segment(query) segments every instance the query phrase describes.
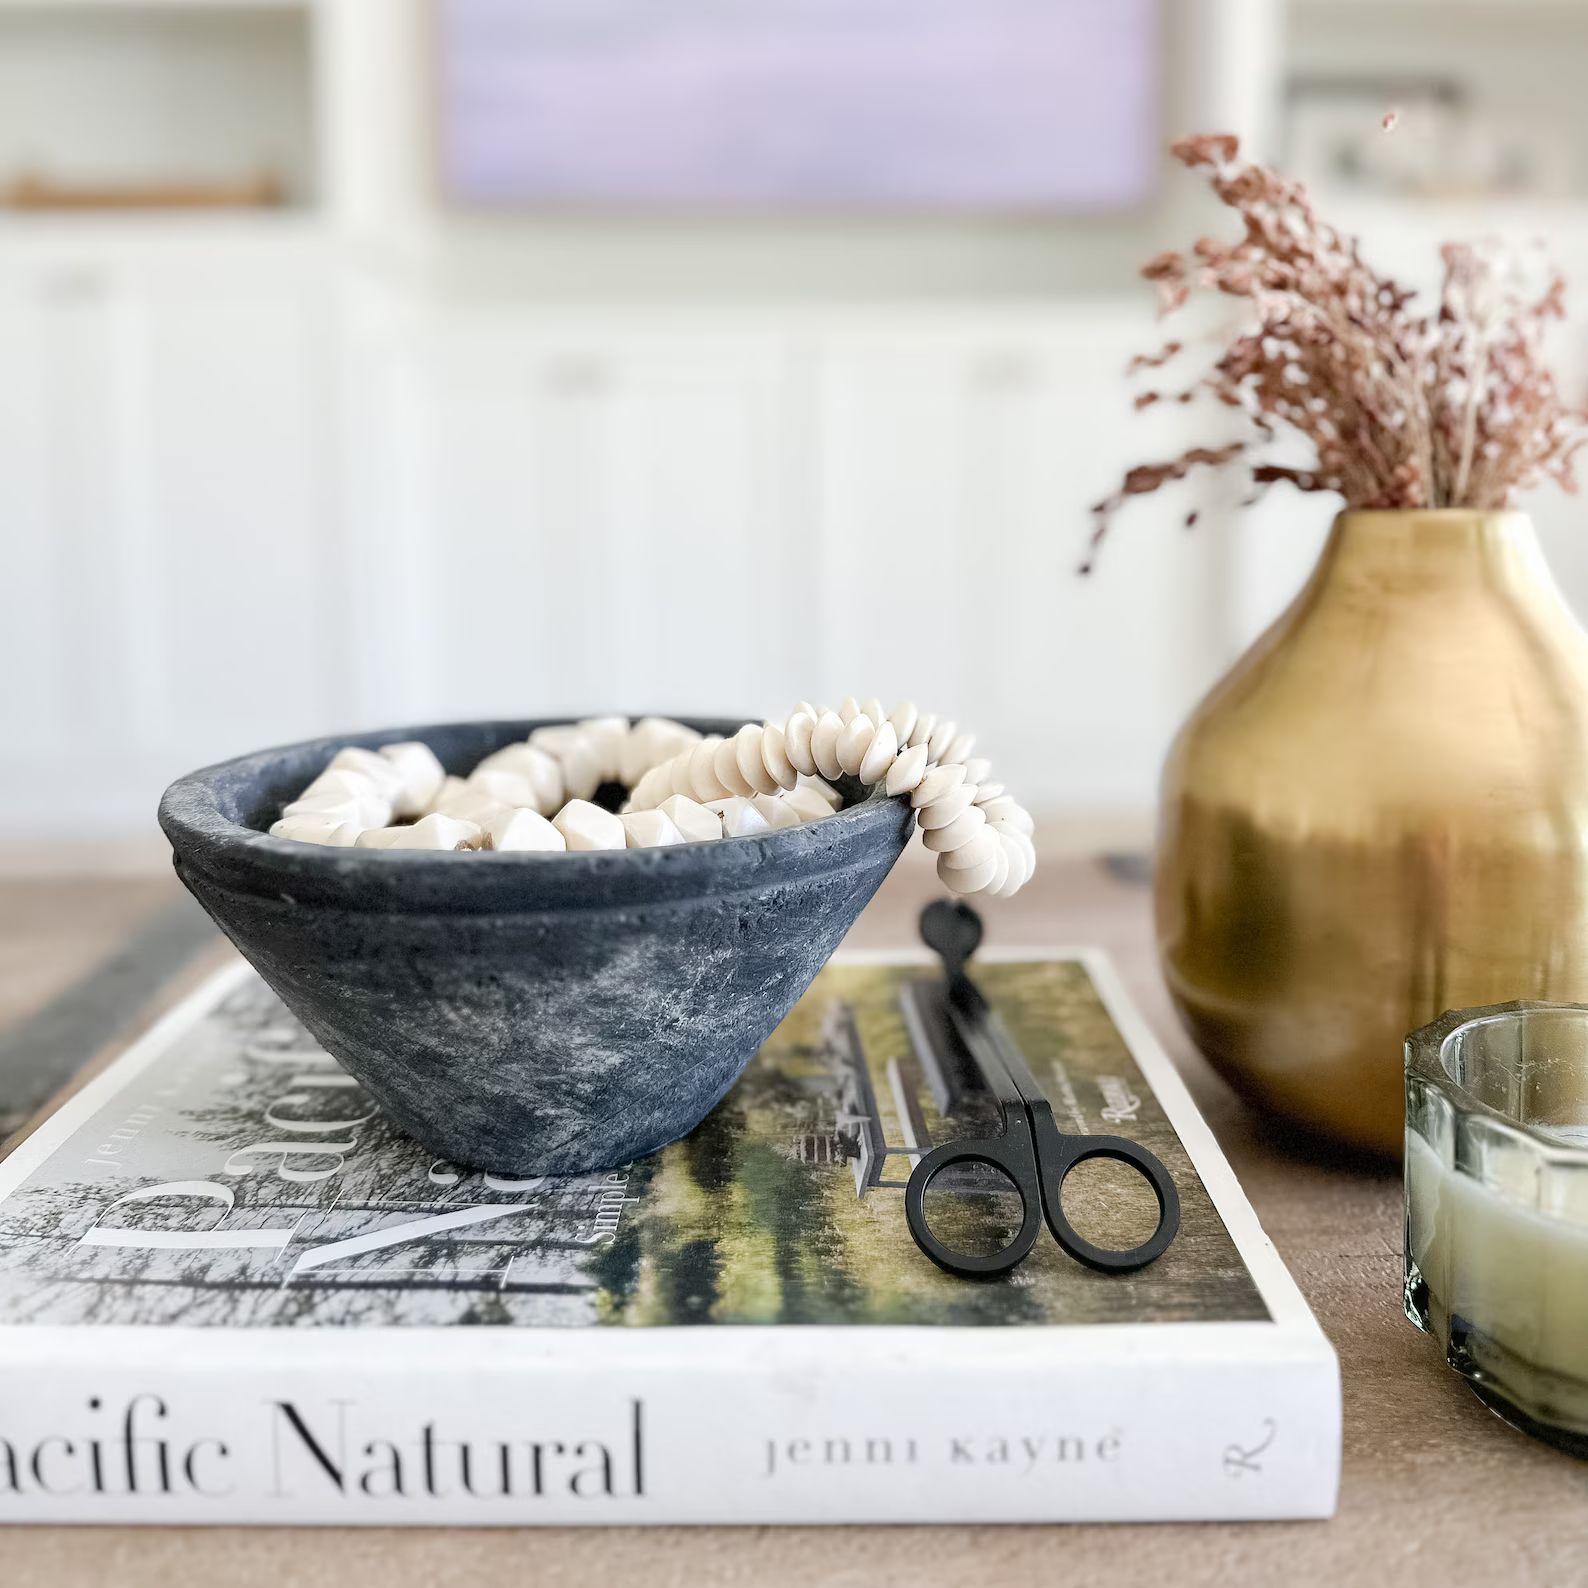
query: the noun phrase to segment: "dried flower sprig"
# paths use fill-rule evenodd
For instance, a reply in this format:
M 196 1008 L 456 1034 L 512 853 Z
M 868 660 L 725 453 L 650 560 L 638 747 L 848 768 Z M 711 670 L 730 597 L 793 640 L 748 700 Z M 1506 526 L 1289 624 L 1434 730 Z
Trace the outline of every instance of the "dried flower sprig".
M 1435 315 L 1417 313 L 1412 292 L 1370 268 L 1357 242 L 1319 219 L 1303 186 L 1267 166 L 1240 162 L 1234 136 L 1206 133 L 1177 141 L 1170 151 L 1184 166 L 1204 173 L 1214 194 L 1241 219 L 1243 232 L 1233 243 L 1202 236 L 1188 251 L 1160 253 L 1141 272 L 1158 290 L 1162 314 L 1175 312 L 1200 290 L 1242 300 L 1251 311 L 1210 368 L 1179 390 L 1146 389 L 1135 398 L 1136 409 L 1206 397 L 1236 414 L 1244 434 L 1224 444 L 1194 447 L 1174 458 L 1132 468 L 1114 493 L 1097 504 L 1085 572 L 1123 503 L 1204 468 L 1246 463 L 1255 494 L 1282 480 L 1304 490 L 1336 493 L 1352 508 L 1498 508 L 1546 477 L 1574 492 L 1573 456 L 1588 437 L 1588 413 L 1564 403 L 1542 353 L 1546 325 L 1564 314 L 1564 279 L 1552 272 L 1542 293 L 1528 293 L 1512 258 L 1465 243 L 1444 246 L 1444 283 Z M 1287 438 L 1305 441 L 1313 459 L 1305 467 L 1262 457 L 1261 450 Z M 1170 340 L 1158 352 L 1133 359 L 1130 372 L 1165 369 L 1185 350 Z

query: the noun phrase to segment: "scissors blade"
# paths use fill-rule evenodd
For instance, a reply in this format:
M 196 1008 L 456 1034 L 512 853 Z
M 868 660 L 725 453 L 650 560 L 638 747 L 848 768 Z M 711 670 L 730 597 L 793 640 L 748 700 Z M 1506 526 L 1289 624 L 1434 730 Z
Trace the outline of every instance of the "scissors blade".
M 999 1040 L 996 1017 L 975 985 L 962 973 L 950 981 L 946 1006 L 954 1032 L 981 1072 L 984 1081 L 1000 1103 L 1012 1107 L 1023 1107 L 1027 1102 L 1027 1095 L 1018 1072 L 1010 1067 L 1007 1059 L 1012 1054 L 1019 1069 L 1025 1070 L 1024 1062 L 1011 1042 Z

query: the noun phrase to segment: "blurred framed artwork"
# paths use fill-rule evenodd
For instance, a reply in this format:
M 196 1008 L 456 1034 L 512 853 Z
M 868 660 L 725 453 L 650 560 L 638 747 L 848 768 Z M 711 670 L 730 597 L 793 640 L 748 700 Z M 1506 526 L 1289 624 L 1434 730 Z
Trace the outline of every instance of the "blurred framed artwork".
M 441 182 L 449 200 L 466 207 L 701 211 L 1100 212 L 1134 209 L 1150 199 L 1161 163 L 1161 41 L 1160 0 L 439 0 Z

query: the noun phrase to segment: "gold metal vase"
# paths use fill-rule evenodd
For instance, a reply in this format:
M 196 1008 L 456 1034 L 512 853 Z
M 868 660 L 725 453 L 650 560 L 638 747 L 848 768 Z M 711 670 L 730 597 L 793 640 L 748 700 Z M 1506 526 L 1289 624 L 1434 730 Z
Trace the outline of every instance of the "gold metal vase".
M 1398 1155 L 1403 1139 L 1402 1057 L 1405 1035 L 1452 1008 L 1530 999 L 1588 1002 L 1588 640 L 1559 595 L 1528 518 L 1517 512 L 1343 512 L 1310 579 L 1295 601 L 1193 713 L 1174 743 L 1163 778 L 1155 891 L 1158 944 L 1165 980 L 1188 1030 L 1217 1069 L 1249 1098 L 1345 1143 Z

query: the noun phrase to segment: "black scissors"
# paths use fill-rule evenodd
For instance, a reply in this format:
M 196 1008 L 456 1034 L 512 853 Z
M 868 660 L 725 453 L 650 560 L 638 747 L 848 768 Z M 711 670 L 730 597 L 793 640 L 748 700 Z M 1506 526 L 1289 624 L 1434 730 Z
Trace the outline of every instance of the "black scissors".
M 924 941 L 942 958 L 947 976 L 947 1007 L 953 1028 L 974 1061 L 1001 1111 L 1002 1135 L 949 1142 L 932 1149 L 917 1162 L 905 1189 L 906 1222 L 916 1244 L 936 1265 L 957 1276 L 983 1278 L 1004 1274 L 1024 1260 L 1035 1244 L 1044 1215 L 1053 1239 L 1075 1260 L 1108 1274 L 1135 1271 L 1154 1261 L 1173 1243 L 1181 1214 L 1176 1187 L 1161 1161 L 1151 1152 L 1126 1138 L 1104 1135 L 1068 1135 L 1058 1129 L 1051 1106 L 1006 1028 L 967 974 L 964 966 L 982 939 L 982 923 L 975 911 L 960 901 L 939 900 L 924 909 L 919 927 Z M 925 1195 L 937 1174 L 961 1164 L 981 1164 L 1003 1174 L 1020 1193 L 1023 1220 L 1013 1240 L 1000 1250 L 986 1255 L 952 1251 L 933 1234 L 925 1215 Z M 1148 1181 L 1156 1196 L 1160 1216 L 1154 1233 L 1139 1245 L 1123 1251 L 1096 1246 L 1077 1233 L 1062 1209 L 1063 1180 L 1076 1165 L 1095 1158 L 1128 1163 Z

